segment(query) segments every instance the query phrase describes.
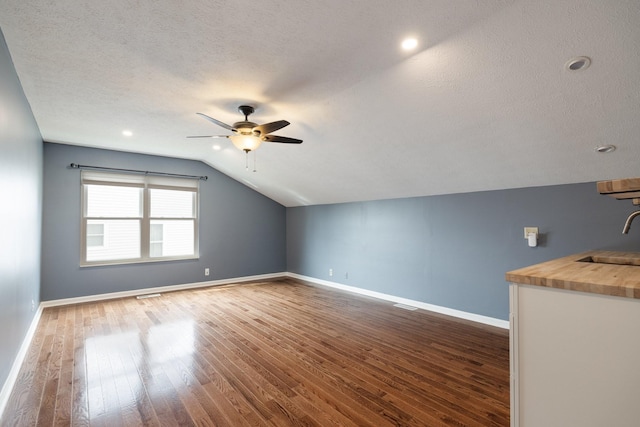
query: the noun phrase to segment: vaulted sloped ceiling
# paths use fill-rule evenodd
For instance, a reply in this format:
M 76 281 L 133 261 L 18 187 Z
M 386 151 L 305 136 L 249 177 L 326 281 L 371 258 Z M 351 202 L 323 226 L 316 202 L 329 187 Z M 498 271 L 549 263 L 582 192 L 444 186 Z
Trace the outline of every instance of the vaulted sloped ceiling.
M 559 1 L 455 0 L 348 1 L 238 0 L 174 1 L 128 0 L 3 0 L 0 4 L 0 24 L 27 97 L 45 141 L 201 160 L 286 206 L 392 198 L 590 181 L 640 175 L 640 4 L 637 0 Z M 274 133 L 305 140 L 302 145 L 264 144 L 256 151 L 257 172 L 245 169 L 245 157 L 226 139 L 186 139 L 186 135 L 212 135 L 229 133 L 194 114 L 199 111 L 229 124 L 242 119 L 236 108 L 244 102 L 258 107 L 251 118 L 257 124 L 286 118 L 292 125 Z M 564 65 L 579 54 L 592 58 L 589 69 L 571 72 Z M 408 35 L 419 39 L 417 51 L 405 52 L 398 45 Z M 597 155 L 595 146 L 615 144 L 616 152 Z M 121 135 L 124 128 L 133 131 L 131 138 Z

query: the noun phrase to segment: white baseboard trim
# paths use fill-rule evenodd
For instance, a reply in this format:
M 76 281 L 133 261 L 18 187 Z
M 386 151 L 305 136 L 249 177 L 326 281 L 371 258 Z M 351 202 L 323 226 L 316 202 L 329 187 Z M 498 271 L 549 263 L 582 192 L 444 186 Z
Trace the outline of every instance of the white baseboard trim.
M 409 299 L 351 286 L 288 272 L 286 276 L 319 285 L 329 287 L 388 301 L 407 305 L 417 307 L 421 309 L 451 316 L 505 329 L 509 329 L 509 321 L 462 311 Z
M 66 305 L 100 301 L 119 298 L 133 297 L 141 295 L 174 291 L 231 284 L 237 283 L 272 279 L 286 277 L 286 273 L 275 273 L 240 277 L 193 283 L 147 288 L 135 290 L 85 296 L 46 301 L 42 302 L 41 306 L 45 308 Z
M 19 372 L 21 368 L 33 338 L 43 310 L 43 306 L 41 304 L 35 314 L 24 338 L 21 346 L 15 358 L 8 376 L 0 392 L 0 419 L 1 419 L 16 381 L 17 381 Z

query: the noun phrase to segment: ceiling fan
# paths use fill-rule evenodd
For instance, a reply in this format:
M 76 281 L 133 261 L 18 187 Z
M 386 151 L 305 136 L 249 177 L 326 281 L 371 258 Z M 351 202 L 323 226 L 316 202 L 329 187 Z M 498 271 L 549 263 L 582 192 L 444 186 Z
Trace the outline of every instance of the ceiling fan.
M 229 138 L 237 148 L 248 153 L 257 149 L 263 141 L 277 143 L 301 144 L 303 140 L 270 134 L 289 125 L 289 121 L 281 120 L 259 125 L 248 120 L 248 116 L 255 112 L 254 106 L 244 105 L 240 105 L 237 110 L 245 116 L 244 121 L 235 122 L 232 126 L 201 113 L 195 113 L 217 125 L 233 132 L 233 135 L 217 135 L 195 136 L 189 136 L 186 138 Z

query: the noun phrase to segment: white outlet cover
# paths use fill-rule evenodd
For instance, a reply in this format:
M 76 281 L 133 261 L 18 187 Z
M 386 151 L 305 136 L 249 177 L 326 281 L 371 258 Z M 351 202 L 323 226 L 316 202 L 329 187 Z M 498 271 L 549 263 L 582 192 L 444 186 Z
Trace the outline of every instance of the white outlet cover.
M 524 227 L 524 238 L 527 239 L 529 233 L 535 233 L 536 235 L 536 237 L 539 233 L 539 228 L 537 227 Z

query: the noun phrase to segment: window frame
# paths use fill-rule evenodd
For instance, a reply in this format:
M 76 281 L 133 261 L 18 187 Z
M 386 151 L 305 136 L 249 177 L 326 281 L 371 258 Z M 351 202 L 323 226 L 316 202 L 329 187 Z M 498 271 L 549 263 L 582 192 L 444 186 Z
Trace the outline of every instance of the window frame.
M 105 172 L 82 171 L 80 180 L 81 194 L 80 208 L 81 212 L 80 249 L 80 267 L 162 262 L 199 259 L 199 204 L 200 195 L 199 180 L 186 178 L 167 178 L 159 176 L 112 173 Z M 140 222 L 140 257 L 122 259 L 87 261 L 87 224 L 88 220 L 136 220 Z M 142 206 L 141 216 L 123 217 L 93 217 L 87 216 L 88 204 L 87 185 L 97 185 L 129 187 L 135 187 L 143 189 L 140 202 Z M 164 221 L 179 220 L 192 220 L 194 225 L 193 230 L 194 249 L 192 254 L 180 256 L 173 256 L 151 257 L 150 250 L 151 245 L 150 238 L 151 221 L 160 219 Z M 160 189 L 176 191 L 185 191 L 193 193 L 192 202 L 193 218 L 176 218 L 154 217 L 150 216 L 151 189 Z M 105 224 L 105 232 L 104 241 L 106 244 L 106 237 L 107 224 Z

